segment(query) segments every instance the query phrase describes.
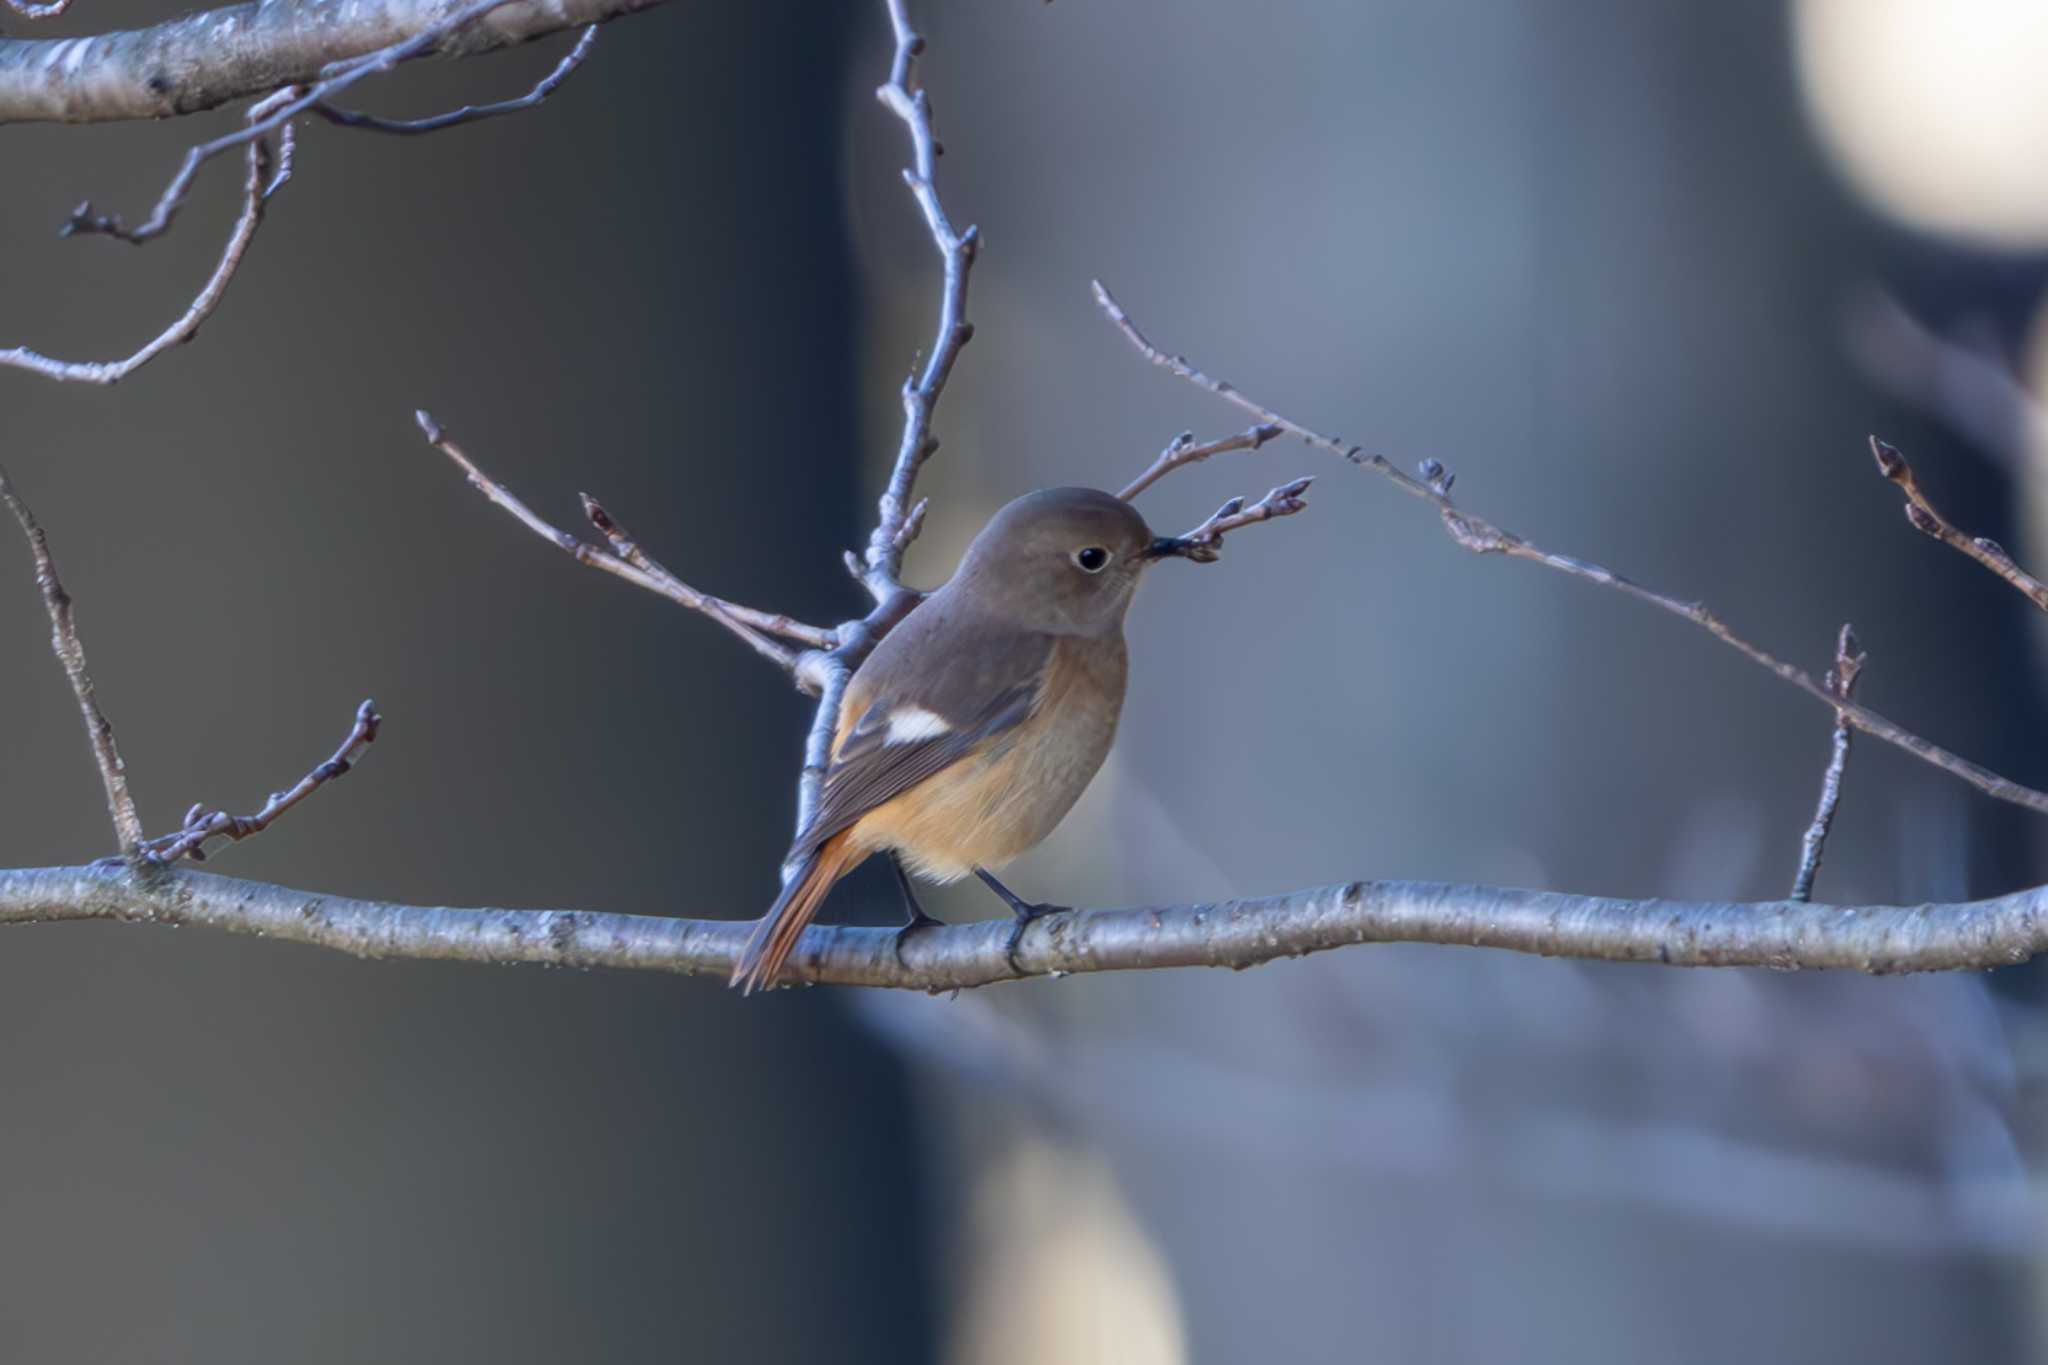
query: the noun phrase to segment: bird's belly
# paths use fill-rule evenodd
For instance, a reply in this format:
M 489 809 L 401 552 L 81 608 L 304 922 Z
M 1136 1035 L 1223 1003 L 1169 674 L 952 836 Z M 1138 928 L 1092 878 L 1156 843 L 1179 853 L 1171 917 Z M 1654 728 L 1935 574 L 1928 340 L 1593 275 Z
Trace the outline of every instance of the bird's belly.
M 1069 712 L 1058 727 L 1046 724 L 1042 714 L 1020 725 L 1011 743 L 999 745 L 986 755 L 956 764 L 870 812 L 856 826 L 857 841 L 870 848 L 895 850 L 921 875 L 940 882 L 960 879 L 978 867 L 997 868 L 1043 841 L 1072 807 L 1102 765 L 1115 735 L 1115 714 L 1111 712 L 1098 720 L 1079 720 Z

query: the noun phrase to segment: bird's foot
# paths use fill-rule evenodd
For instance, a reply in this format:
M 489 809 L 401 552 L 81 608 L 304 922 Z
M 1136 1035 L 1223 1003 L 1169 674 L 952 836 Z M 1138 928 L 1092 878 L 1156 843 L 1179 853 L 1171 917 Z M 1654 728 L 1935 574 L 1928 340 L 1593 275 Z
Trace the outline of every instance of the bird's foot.
M 1020 977 L 1027 975 L 1017 959 L 1016 954 L 1026 930 L 1032 923 L 1046 916 L 1070 911 L 1071 907 L 1044 903 L 1029 903 L 1014 899 L 1011 903 L 1014 921 L 1005 946 L 1005 957 L 1012 970 Z

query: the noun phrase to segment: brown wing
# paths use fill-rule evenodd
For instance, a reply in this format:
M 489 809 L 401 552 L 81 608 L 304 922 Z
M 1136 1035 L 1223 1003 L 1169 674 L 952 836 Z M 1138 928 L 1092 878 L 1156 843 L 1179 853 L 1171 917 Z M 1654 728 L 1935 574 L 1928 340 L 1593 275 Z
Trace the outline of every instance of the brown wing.
M 839 733 L 814 820 L 798 840 L 795 852 L 811 851 L 858 821 L 860 817 L 956 762 L 987 747 L 1027 718 L 1037 705 L 1053 646 L 1052 637 L 956 617 L 942 594 L 928 600 L 892 631 L 851 680 L 842 710 Z

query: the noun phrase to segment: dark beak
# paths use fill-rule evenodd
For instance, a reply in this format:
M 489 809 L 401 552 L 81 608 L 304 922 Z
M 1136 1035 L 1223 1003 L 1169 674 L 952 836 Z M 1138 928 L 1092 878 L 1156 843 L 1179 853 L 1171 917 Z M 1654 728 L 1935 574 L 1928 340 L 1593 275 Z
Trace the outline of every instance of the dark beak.
M 1162 537 L 1154 541 L 1144 552 L 1142 557 L 1147 561 L 1155 561 L 1171 557 L 1185 557 L 1190 547 L 1190 542 L 1180 537 Z

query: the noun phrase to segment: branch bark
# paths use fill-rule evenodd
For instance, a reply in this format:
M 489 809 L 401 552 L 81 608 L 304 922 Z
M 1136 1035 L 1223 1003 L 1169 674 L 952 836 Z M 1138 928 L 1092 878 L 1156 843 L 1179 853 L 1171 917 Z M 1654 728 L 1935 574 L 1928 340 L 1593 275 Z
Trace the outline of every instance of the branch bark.
M 315 85 L 336 65 L 407 42 L 444 24 L 463 7 L 440 0 L 352 0 L 344 5 L 312 0 L 261 0 L 186 15 L 144 29 L 68 39 L 0 39 L 0 123 L 34 121 L 78 123 L 160 118 L 195 113 L 291 84 Z M 424 55 L 458 58 L 480 54 L 653 7 L 663 0 L 516 0 L 440 40 Z
M 1983 969 L 2017 963 L 2048 949 L 2048 887 L 1976 902 L 1915 907 L 1635 900 L 1454 884 L 1363 881 L 1225 903 L 1053 913 L 1027 927 L 1012 966 L 1006 954 L 1009 920 L 937 927 L 899 944 L 894 930 L 843 926 L 808 928 L 781 981 L 943 991 L 1037 976 L 1194 966 L 1244 968 L 1352 944 L 1409 943 L 1495 948 L 1535 955 L 1684 966 L 1855 970 L 1874 974 Z M 579 910 L 454 909 L 351 899 L 185 870 L 64 867 L 0 871 L 0 924 L 98 920 L 205 927 L 334 949 L 365 957 L 664 971 L 725 979 L 741 952 L 752 922 L 605 914 Z

